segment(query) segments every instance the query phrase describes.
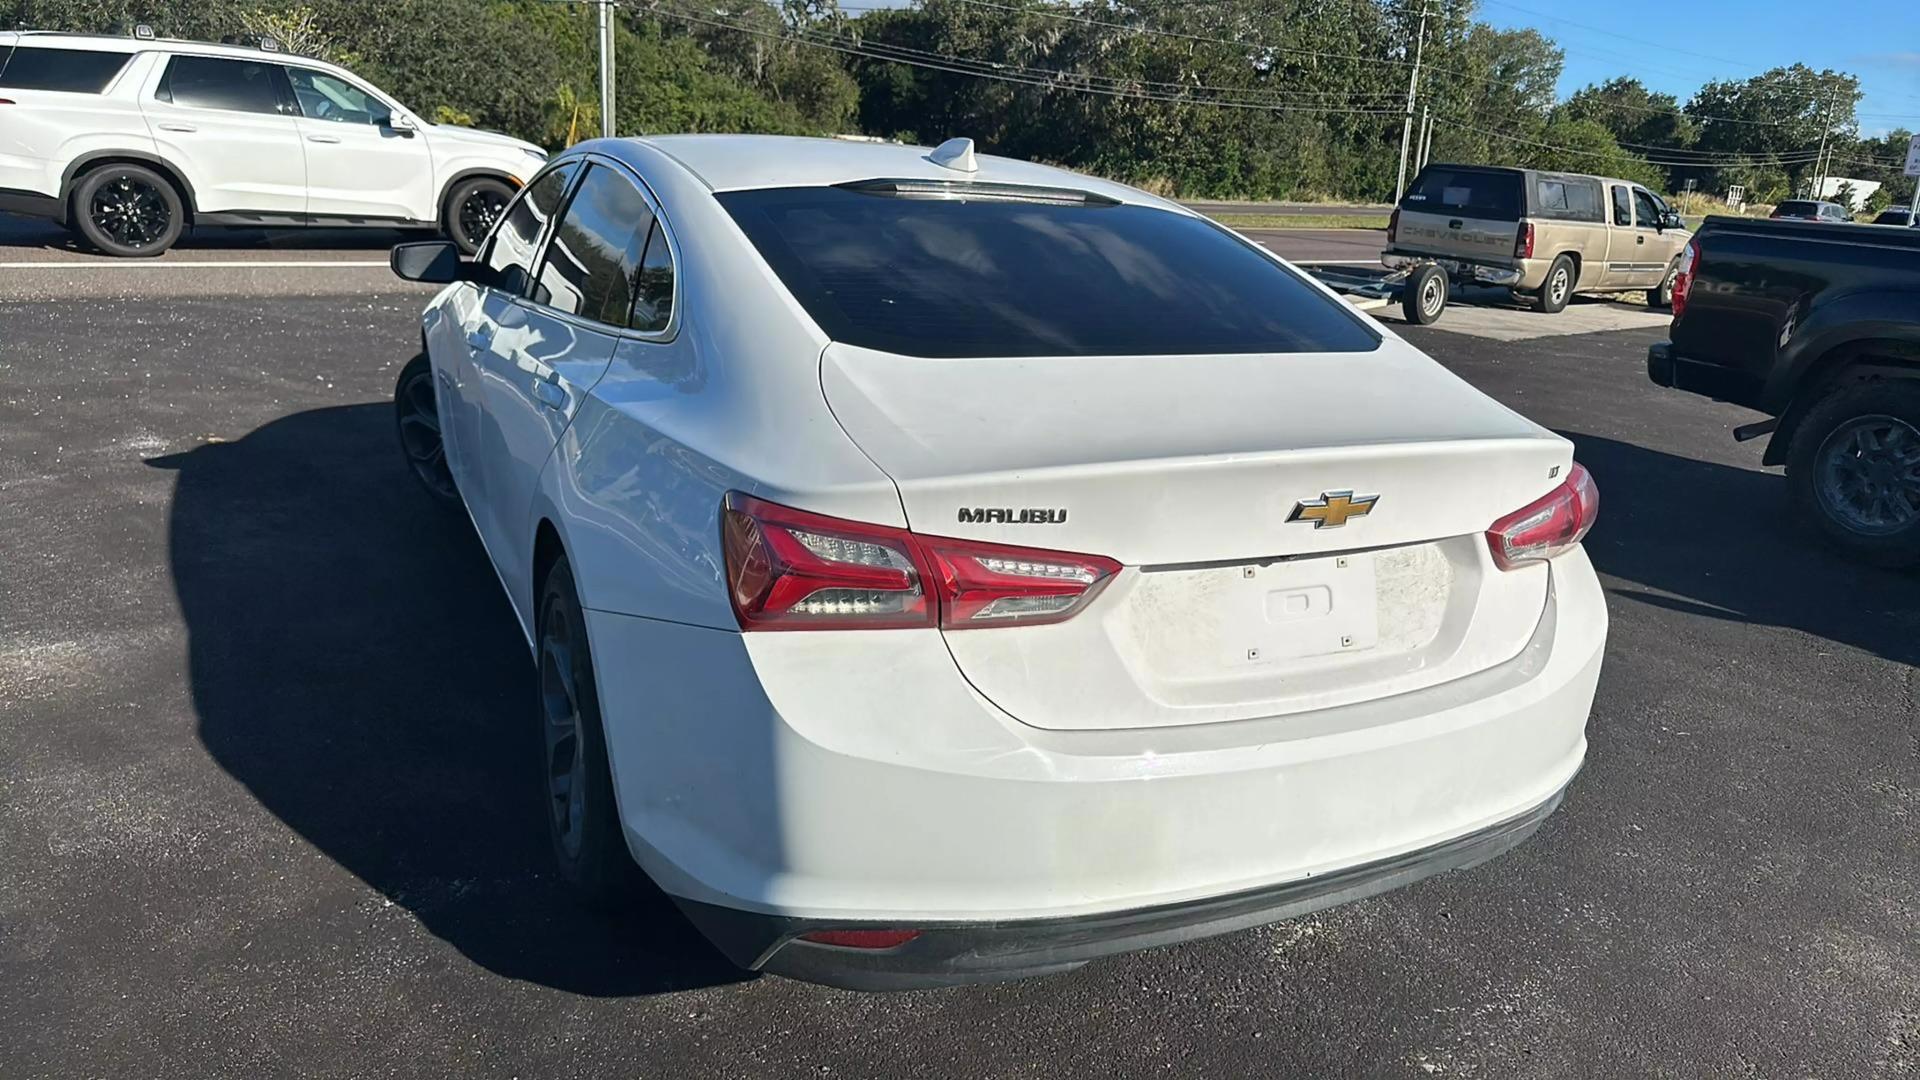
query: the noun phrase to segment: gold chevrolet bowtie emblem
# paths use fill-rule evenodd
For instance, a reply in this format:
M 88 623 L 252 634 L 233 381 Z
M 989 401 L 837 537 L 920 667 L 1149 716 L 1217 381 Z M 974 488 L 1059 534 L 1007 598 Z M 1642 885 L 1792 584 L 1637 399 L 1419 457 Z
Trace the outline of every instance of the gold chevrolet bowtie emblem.
M 1297 502 L 1287 520 L 1291 522 L 1310 521 L 1316 529 L 1327 527 L 1342 527 L 1350 518 L 1368 515 L 1378 499 L 1377 495 L 1357 496 L 1351 491 L 1327 491 L 1318 499 Z

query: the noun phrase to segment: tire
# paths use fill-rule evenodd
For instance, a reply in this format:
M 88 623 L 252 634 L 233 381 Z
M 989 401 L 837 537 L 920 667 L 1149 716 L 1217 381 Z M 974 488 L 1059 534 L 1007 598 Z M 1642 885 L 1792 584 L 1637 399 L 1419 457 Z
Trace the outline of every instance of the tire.
M 1845 384 L 1815 404 L 1793 434 L 1787 461 L 1787 475 L 1794 514 L 1849 556 L 1878 565 L 1901 567 L 1920 564 L 1920 384 L 1901 381 L 1874 381 Z
M 569 564 L 562 554 L 548 571 L 541 586 L 537 620 L 538 714 L 542 738 L 542 784 L 548 833 L 561 877 L 574 887 L 589 906 L 604 910 L 627 907 L 647 898 L 646 878 L 629 853 L 617 810 L 586 627 Z
M 121 257 L 148 257 L 160 255 L 177 241 L 185 226 L 185 209 L 181 195 L 171 182 L 151 168 L 129 164 L 110 164 L 82 175 L 73 192 L 68 215 L 74 229 L 89 245 L 106 254 Z
M 396 434 L 410 472 L 435 501 L 446 507 L 459 506 L 460 496 L 447 462 L 433 374 L 428 356 L 423 351 L 408 362 L 397 376 L 394 393 Z
M 475 253 L 514 194 L 514 189 L 503 181 L 488 177 L 475 177 L 456 184 L 449 192 L 443 207 L 442 232 L 467 256 Z
M 1403 313 L 1408 322 L 1423 325 L 1430 325 L 1438 319 L 1445 309 L 1448 300 L 1449 284 L 1446 273 L 1437 266 L 1427 265 L 1418 268 L 1412 273 L 1403 288 L 1402 299 Z
M 1674 282 L 1677 275 L 1679 261 L 1677 257 L 1668 267 L 1659 286 L 1646 292 L 1646 303 L 1649 308 L 1663 310 L 1672 308 Z
M 1571 298 L 1576 282 L 1573 262 L 1569 256 L 1562 254 L 1555 257 L 1541 286 L 1534 297 L 1534 305 L 1537 311 L 1548 314 L 1555 314 L 1564 310 Z

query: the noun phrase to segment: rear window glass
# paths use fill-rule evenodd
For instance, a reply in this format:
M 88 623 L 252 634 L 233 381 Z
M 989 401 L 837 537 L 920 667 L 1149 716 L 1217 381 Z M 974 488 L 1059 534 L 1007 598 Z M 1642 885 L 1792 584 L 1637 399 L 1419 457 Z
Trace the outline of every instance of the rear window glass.
M 1602 220 L 1598 184 L 1593 181 L 1574 178 L 1541 178 L 1536 182 L 1535 203 L 1530 212 L 1533 216 L 1561 220 L 1597 222 Z
M 1820 204 L 1809 201 L 1788 200 L 1780 203 L 1776 206 L 1776 213 L 1786 213 L 1808 215 L 1814 215 L 1819 212 Z
M 132 54 L 119 52 L 49 48 L 34 46 L 17 46 L 9 54 L 0 50 L 0 88 L 89 93 L 100 93 L 127 64 Z
M 923 357 L 1082 355 L 1149 355 L 1372 350 L 1379 336 L 1342 302 L 1329 298 L 1246 242 L 1203 219 L 1141 206 L 958 197 L 912 197 L 828 187 L 729 192 L 717 198 L 828 337 L 848 344 Z
M 1407 211 L 1447 214 L 1485 219 L 1518 221 L 1521 215 L 1522 191 L 1521 176 L 1516 173 L 1437 167 L 1425 169 L 1418 177 L 1400 204 Z

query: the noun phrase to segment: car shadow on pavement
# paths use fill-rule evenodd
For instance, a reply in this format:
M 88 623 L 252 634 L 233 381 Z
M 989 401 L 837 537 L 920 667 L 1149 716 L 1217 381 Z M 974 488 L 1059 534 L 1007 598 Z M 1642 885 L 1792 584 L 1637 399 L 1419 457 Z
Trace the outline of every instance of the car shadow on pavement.
M 388 250 L 398 243 L 431 235 L 426 231 L 377 228 L 290 228 L 280 229 L 204 227 L 188 229 L 175 246 L 175 250 Z M 112 258 L 83 243 L 74 233 L 50 221 L 0 213 L 0 247 L 73 252 L 105 259 Z
M 1591 471 L 1601 492 L 1601 512 L 1585 547 L 1600 573 L 1641 587 L 1610 585 L 1611 595 L 1683 613 L 1794 629 L 1905 664 L 1920 663 L 1920 577 L 1850 561 L 1833 550 L 1790 514 L 1786 481 L 1777 472 L 1746 469 L 1672 455 L 1603 437 L 1562 430 L 1576 445 L 1575 457 Z
M 525 640 L 467 518 L 437 506 L 406 473 L 395 448 L 392 407 L 381 403 L 314 410 L 275 420 L 236 442 L 210 444 L 148 464 L 178 471 L 169 532 L 171 571 L 189 635 L 189 671 L 202 742 L 215 760 L 290 828 L 471 959 L 498 974 L 582 994 L 617 995 L 670 991 L 742 979 L 662 896 L 651 897 L 642 910 L 597 917 L 579 905 L 555 872 L 543 815 L 533 671 Z

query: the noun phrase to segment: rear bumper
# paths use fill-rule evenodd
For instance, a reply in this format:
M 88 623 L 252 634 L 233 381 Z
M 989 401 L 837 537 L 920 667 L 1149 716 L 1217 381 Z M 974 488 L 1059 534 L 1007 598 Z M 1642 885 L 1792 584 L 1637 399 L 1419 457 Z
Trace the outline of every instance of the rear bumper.
M 1375 892 L 1496 853 L 1507 824 L 1545 811 L 1581 766 L 1608 621 L 1598 580 L 1579 549 L 1553 560 L 1548 598 L 1532 637 L 1511 660 L 1427 689 L 1296 715 L 1147 729 L 1055 731 L 1028 726 L 999 710 L 961 677 L 939 633 L 915 630 L 742 634 L 589 610 L 588 623 L 622 822 L 634 857 L 738 963 L 832 981 L 867 977 L 816 971 L 852 962 L 846 951 L 783 943 L 809 928 L 864 925 L 965 930 L 901 946 L 906 979 L 965 981 L 1069 967 L 1095 955 L 1254 925 Z
M 1648 378 L 1657 385 L 1761 410 L 1773 414 L 1779 410 L 1767 408 L 1762 382 L 1747 372 L 1684 355 L 1675 349 L 1671 341 L 1661 341 L 1649 346 L 1646 363 Z
M 1507 820 L 1425 848 L 1304 879 L 1227 895 L 1147 908 L 1054 919 L 917 926 L 922 935 L 894 949 L 866 950 L 801 941 L 800 935 L 821 929 L 898 928 L 899 923 L 858 923 L 787 918 L 682 902 L 683 910 L 719 948 L 743 966 L 808 981 L 855 990 L 879 991 L 927 988 L 1027 977 L 1069 970 L 1105 955 L 1190 941 L 1285 920 L 1396 889 L 1444 872 L 1469 868 L 1507 852 L 1530 837 L 1563 800 L 1564 786 L 1544 801 Z
M 1495 266 L 1453 258 L 1387 251 L 1382 254 L 1382 262 L 1386 267 L 1398 269 L 1424 264 L 1432 264 L 1442 267 L 1454 280 L 1506 287 L 1520 287 L 1526 275 L 1523 268 Z

